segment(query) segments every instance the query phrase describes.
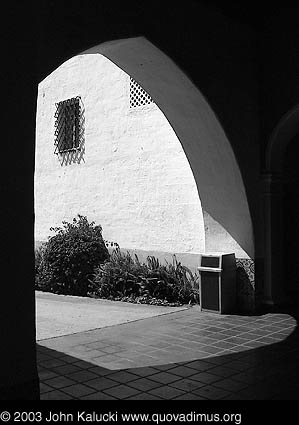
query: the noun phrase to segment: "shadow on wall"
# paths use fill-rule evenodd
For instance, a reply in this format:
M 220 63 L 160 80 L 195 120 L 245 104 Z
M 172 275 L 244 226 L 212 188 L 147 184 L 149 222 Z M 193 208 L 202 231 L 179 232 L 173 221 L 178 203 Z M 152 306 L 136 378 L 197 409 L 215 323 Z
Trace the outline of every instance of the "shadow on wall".
M 81 162 L 85 162 L 84 158 L 85 154 L 85 109 L 82 101 L 80 98 L 80 123 L 78 127 L 79 128 L 78 141 L 78 145 L 76 148 L 72 149 L 62 152 L 57 152 L 58 159 L 61 165 L 80 164 Z
M 236 258 L 236 272 L 237 294 L 237 304 L 238 314 L 255 314 L 263 309 L 263 302 L 262 304 L 264 287 L 264 258 L 259 258 L 253 259 Z
M 203 209 L 209 213 L 232 237 L 250 257 L 254 257 L 254 246 L 252 222 L 245 189 L 239 167 L 229 141 L 214 112 L 202 94 L 177 65 L 166 55 L 144 37 L 129 38 L 107 42 L 82 52 L 81 55 L 103 55 L 132 77 L 151 96 L 170 124 L 181 143 L 194 176 Z
M 236 273 L 237 295 L 237 306 L 238 312 L 247 313 L 253 313 L 255 310 L 255 265 L 254 260 L 250 259 L 244 259 L 236 258 Z
M 236 274 L 237 296 L 237 309 L 238 313 L 254 313 L 256 306 L 256 291 L 262 286 L 261 282 L 262 274 L 258 272 L 260 267 L 256 267 L 259 259 L 249 259 L 247 254 L 233 237 L 224 229 L 222 225 L 215 220 L 205 211 L 203 213 L 204 216 L 205 230 L 206 252 L 222 251 L 228 253 L 234 253 L 236 260 Z M 257 279 L 259 279 L 258 286 L 256 283 Z
M 83 146 L 80 147 L 66 152 L 56 154 L 59 156 L 59 161 L 61 165 L 69 165 L 75 163 L 79 164 L 82 162 L 86 162 L 84 161 L 85 147 Z
M 57 154 L 60 162 L 61 166 L 66 165 L 74 164 L 75 163 L 80 164 L 81 162 L 85 162 L 84 160 L 85 150 L 85 146 L 82 144 L 80 147 L 66 152 L 60 153 Z

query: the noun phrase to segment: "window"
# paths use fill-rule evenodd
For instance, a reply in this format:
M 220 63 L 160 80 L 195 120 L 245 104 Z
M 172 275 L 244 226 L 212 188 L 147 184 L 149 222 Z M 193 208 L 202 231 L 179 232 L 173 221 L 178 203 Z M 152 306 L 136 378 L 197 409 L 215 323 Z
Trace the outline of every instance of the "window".
M 152 103 L 153 103 L 153 100 L 149 94 L 131 77 L 130 78 L 130 108 L 134 108 Z
M 81 129 L 80 127 L 82 119 L 82 109 L 80 103 L 80 97 L 79 97 L 69 99 L 56 103 L 55 122 L 55 154 L 62 153 L 80 149 L 80 145 Z

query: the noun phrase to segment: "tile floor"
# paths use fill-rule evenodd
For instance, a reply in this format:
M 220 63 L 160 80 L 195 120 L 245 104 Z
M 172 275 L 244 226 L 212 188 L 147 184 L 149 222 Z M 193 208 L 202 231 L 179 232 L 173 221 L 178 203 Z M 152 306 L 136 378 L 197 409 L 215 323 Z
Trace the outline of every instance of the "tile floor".
M 299 399 L 299 334 L 296 317 L 285 313 L 271 313 L 258 316 L 231 316 L 200 312 L 197 306 L 187 310 L 125 324 L 39 341 L 37 349 L 41 396 L 43 400 L 62 400 L 79 399 L 102 400 L 155 400 L 171 399 L 182 400 L 208 400 Z

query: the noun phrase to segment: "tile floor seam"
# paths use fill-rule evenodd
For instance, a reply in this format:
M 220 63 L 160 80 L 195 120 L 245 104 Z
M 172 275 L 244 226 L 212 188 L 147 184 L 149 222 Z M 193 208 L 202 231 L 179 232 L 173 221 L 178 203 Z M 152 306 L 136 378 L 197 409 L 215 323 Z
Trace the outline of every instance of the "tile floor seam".
M 74 384 L 78 384 L 78 382 L 74 381 L 73 383 L 68 385 L 64 385 L 63 387 L 54 387 L 44 381 L 44 383 L 52 388 L 57 391 L 57 390 L 61 391 L 59 390 L 63 390 L 63 388 L 67 388 L 74 385 Z
M 65 387 L 58 390 L 61 391 L 72 398 L 72 399 L 76 399 L 80 400 L 84 395 L 80 395 L 78 397 L 73 394 L 70 394 L 67 392 L 63 390 L 69 387 Z M 97 391 L 95 390 L 92 391 L 87 394 L 84 394 L 86 395 L 91 394 Z M 86 387 L 90 390 L 92 389 L 90 388 Z M 82 383 L 81 385 L 83 385 Z

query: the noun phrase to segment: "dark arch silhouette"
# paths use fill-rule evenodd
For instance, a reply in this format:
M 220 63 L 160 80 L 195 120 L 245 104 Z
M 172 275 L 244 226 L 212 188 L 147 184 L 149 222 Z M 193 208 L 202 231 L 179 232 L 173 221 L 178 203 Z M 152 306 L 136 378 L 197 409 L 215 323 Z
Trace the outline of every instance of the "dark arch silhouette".
M 272 173 L 281 173 L 283 164 L 283 155 L 285 151 L 287 145 L 295 135 L 299 133 L 299 104 L 297 104 L 284 115 L 280 120 L 272 132 L 271 136 L 270 136 L 266 151 L 266 168 L 268 172 Z
M 284 288 L 284 280 L 287 276 L 284 272 L 284 263 L 283 259 L 284 255 L 284 227 L 283 204 L 283 198 L 284 190 L 283 186 L 284 160 L 285 153 L 288 145 L 299 132 L 299 105 L 296 105 L 283 116 L 273 130 L 268 143 L 266 151 L 266 172 L 264 177 L 265 189 L 265 241 L 265 301 L 271 305 L 288 303 L 293 301 L 286 294 Z
M 225 229 L 250 257 L 254 257 L 254 242 L 251 218 L 245 190 L 241 174 L 235 157 L 229 141 L 214 112 L 199 90 L 171 59 L 144 37 L 133 38 L 109 41 L 82 52 L 81 54 L 102 54 L 135 79 L 151 96 L 162 111 L 170 123 L 181 143 L 191 167 L 197 185 L 203 208 Z

